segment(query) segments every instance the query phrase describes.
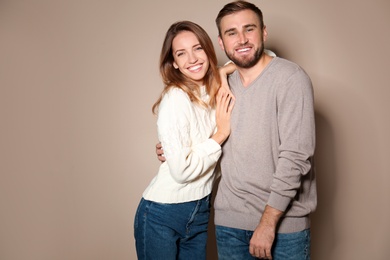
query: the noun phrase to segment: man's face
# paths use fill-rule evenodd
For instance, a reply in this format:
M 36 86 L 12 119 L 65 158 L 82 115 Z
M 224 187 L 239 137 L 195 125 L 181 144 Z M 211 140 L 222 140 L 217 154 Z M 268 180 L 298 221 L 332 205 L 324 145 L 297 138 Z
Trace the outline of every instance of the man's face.
M 266 30 L 261 28 L 259 20 L 255 13 L 250 10 L 244 10 L 242 11 L 228 15 L 222 18 L 220 26 L 221 28 L 221 34 L 219 37 L 219 42 L 220 46 L 225 52 L 229 59 L 233 61 L 238 67 L 246 68 L 250 68 L 257 64 L 260 59 L 264 49 L 264 44 L 267 34 Z

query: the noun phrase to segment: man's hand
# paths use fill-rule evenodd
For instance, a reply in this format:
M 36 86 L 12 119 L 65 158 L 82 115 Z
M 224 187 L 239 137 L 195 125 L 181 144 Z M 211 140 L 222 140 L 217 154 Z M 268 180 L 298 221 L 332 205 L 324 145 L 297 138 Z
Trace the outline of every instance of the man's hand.
M 156 152 L 158 160 L 162 163 L 165 162 L 166 159 L 165 159 L 162 146 L 161 143 L 162 142 L 160 142 L 156 144 Z
M 261 259 L 272 259 L 271 251 L 275 236 L 276 231 L 276 227 L 279 220 L 283 213 L 283 212 L 271 207 L 267 205 L 264 212 L 259 224 L 255 230 L 253 235 L 250 241 L 249 251 L 252 256 L 257 257 Z

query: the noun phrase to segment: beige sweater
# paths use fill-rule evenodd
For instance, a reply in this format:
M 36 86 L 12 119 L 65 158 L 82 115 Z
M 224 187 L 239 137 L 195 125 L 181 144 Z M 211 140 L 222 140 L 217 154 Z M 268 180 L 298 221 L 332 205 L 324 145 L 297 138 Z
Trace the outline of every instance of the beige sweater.
M 221 161 L 221 167 L 222 175 L 215 201 L 215 224 L 219 225 L 247 230 L 254 230 L 258 224 L 266 204 L 285 212 L 277 232 L 286 233 L 300 231 L 309 227 L 309 215 L 316 207 L 317 200 L 314 170 L 311 163 L 315 147 L 315 127 L 312 84 L 306 73 L 297 65 L 281 58 L 275 57 L 252 84 L 244 88 L 237 71 L 230 76 L 229 83 L 236 99 L 231 122 L 232 127 L 230 136 L 223 146 L 223 155 Z

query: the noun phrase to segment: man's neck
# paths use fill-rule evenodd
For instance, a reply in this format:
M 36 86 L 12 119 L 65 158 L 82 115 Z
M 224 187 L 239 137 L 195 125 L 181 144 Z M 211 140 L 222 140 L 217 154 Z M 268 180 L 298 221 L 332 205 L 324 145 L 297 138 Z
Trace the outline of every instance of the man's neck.
M 270 56 L 264 53 L 263 53 L 260 59 L 257 64 L 250 68 L 245 68 L 237 67 L 243 86 L 246 87 L 250 85 L 262 72 L 269 63 L 269 62 L 274 58 Z

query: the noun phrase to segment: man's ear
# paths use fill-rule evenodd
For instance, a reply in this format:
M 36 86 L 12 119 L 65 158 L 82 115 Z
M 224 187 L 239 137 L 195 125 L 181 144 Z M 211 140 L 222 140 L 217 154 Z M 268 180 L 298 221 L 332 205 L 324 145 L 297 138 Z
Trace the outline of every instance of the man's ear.
M 218 41 L 220 48 L 224 51 L 225 51 L 223 41 L 221 37 L 219 35 L 218 37 Z
M 173 62 L 173 67 L 176 69 L 178 69 L 178 64 L 177 66 L 176 62 Z
M 266 29 L 266 27 L 264 24 L 263 33 L 263 41 L 265 42 L 267 39 L 268 33 Z

